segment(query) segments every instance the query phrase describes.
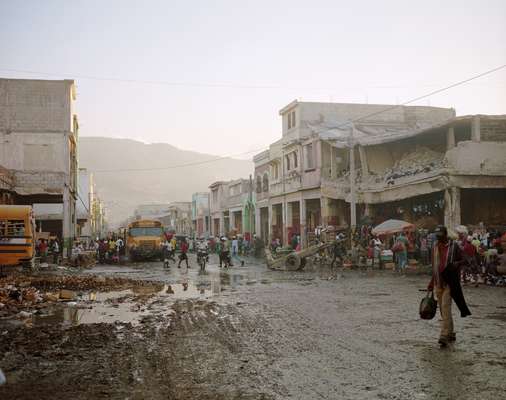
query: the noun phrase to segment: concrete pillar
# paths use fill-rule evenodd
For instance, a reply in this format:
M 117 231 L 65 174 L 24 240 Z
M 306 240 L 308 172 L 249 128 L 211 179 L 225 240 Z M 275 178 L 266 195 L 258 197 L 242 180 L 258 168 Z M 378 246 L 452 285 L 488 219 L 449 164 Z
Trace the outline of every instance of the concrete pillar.
M 287 227 L 287 220 L 286 203 L 284 200 L 281 204 L 282 208 L 282 225 L 281 229 L 282 235 L 282 241 L 283 245 L 287 245 L 287 233 L 286 235 Z
M 449 150 L 455 147 L 455 139 L 454 128 L 455 127 L 451 126 L 448 128 L 447 135 L 447 150 Z
M 63 246 L 63 250 L 62 255 L 65 257 L 70 257 L 71 253 L 72 245 L 72 239 L 71 232 L 72 220 L 70 202 L 71 196 L 69 187 L 66 184 L 63 191 L 63 217 L 62 224 Z
M 361 164 L 362 174 L 363 177 L 367 177 L 369 174 L 368 164 L 367 159 L 365 148 L 362 146 L 358 146 L 360 160 Z
M 302 198 L 300 201 L 300 226 L 301 246 L 302 248 L 306 248 L 307 246 L 306 222 L 306 204 L 304 199 Z
M 257 236 L 261 236 L 262 233 L 261 228 L 261 213 L 260 208 L 257 203 L 257 205 L 255 208 L 255 232 Z M 266 239 L 262 237 L 263 241 L 264 240 Z
M 471 140 L 474 142 L 481 142 L 481 138 L 480 117 L 478 116 L 474 116 L 472 121 L 471 132 Z
M 293 205 L 289 202 L 285 202 L 284 205 L 286 205 L 285 216 L 286 216 L 284 226 L 284 230 L 285 234 L 284 235 L 286 244 L 289 244 L 289 239 L 288 235 L 292 227 L 292 223 L 293 215 L 292 211 Z
M 452 187 L 451 194 L 452 192 L 453 218 L 453 227 L 455 227 L 461 224 L 461 192 L 460 188 L 456 187 Z
M 329 222 L 330 211 L 329 208 L 329 202 L 327 197 L 322 196 L 320 199 L 321 220 L 321 225 L 323 226 L 327 226 Z
M 363 205 L 365 206 L 364 213 L 366 216 L 372 217 L 373 216 L 372 213 L 372 208 L 370 204 L 366 203 Z
M 355 175 L 356 177 L 355 168 L 355 162 L 354 147 L 352 146 L 349 151 L 350 157 L 349 155 L 350 172 L 349 176 L 350 188 L 350 213 L 351 227 L 354 232 L 357 225 L 356 206 L 356 190 Z
M 460 207 L 461 195 L 460 188 L 456 187 L 452 187 L 445 190 L 444 197 L 444 223 L 447 228 L 452 229 L 461 224 L 461 205 Z
M 230 210 L 229 211 L 229 220 L 230 230 L 235 230 L 236 226 L 235 223 L 235 213 Z
M 272 204 L 269 203 L 268 208 L 268 242 L 269 244 L 272 240 L 272 229 L 273 213 Z

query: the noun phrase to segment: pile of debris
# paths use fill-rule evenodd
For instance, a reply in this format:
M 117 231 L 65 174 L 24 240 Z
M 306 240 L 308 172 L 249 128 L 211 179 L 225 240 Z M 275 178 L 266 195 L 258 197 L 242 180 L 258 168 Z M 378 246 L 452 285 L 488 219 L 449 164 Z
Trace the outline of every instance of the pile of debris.
M 439 169 L 444 168 L 444 153 L 440 153 L 423 146 L 417 146 L 413 151 L 406 154 L 394 164 L 393 168 L 387 169 L 383 179 L 387 185 L 394 185 L 397 179 L 408 176 L 412 176 L 423 173 L 428 173 Z
M 90 276 L 74 276 L 70 275 L 58 276 L 32 276 L 21 274 L 13 274 L 13 275 L 0 279 L 0 319 L 16 316 L 22 319 L 31 317 L 32 313 L 47 306 L 51 303 L 75 301 L 78 297 L 78 292 L 97 291 L 105 292 L 129 289 L 137 289 L 147 286 L 151 287 L 155 286 L 160 289 L 162 285 L 156 282 L 139 281 L 118 277 Z
M 35 305 L 44 301 L 43 297 L 39 291 L 35 288 L 30 286 L 26 287 L 18 286 L 10 284 L 0 288 L 0 317 L 10 316 L 14 314 L 18 314 L 19 310 L 21 310 L 21 317 L 30 315 L 31 314 L 24 310 L 35 307 Z

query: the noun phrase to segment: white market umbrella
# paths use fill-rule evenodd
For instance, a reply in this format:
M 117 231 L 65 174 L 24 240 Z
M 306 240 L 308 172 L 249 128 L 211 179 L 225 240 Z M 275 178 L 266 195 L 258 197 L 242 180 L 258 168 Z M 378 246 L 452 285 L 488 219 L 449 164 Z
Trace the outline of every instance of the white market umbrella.
M 406 221 L 399 220 L 393 219 L 389 219 L 378 225 L 371 230 L 374 235 L 384 235 L 397 233 L 408 230 L 412 230 L 416 227 L 414 225 Z

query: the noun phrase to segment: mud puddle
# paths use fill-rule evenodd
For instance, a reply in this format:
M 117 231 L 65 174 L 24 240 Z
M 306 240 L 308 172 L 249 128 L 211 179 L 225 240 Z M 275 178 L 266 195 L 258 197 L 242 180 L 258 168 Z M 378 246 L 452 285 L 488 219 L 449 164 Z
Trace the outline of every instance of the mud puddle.
M 117 323 L 130 323 L 135 326 L 142 323 L 143 318 L 152 315 L 168 314 L 171 304 L 178 300 L 197 299 L 207 299 L 213 295 L 213 290 L 201 285 L 195 285 L 187 282 L 175 284 L 164 284 L 162 289 L 150 287 L 137 287 L 130 289 L 106 292 L 94 291 L 80 294 L 75 301 L 58 303 L 42 309 L 31 317 L 31 325 L 38 326 L 47 324 L 72 325 L 106 323 L 110 324 Z

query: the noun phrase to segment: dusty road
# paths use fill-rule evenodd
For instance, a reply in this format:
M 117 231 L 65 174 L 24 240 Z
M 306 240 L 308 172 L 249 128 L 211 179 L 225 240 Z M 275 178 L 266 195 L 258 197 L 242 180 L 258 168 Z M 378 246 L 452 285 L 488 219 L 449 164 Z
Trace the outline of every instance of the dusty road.
M 417 310 L 421 295 L 417 290 L 426 286 L 427 278 L 418 276 L 399 277 L 389 272 L 374 272 L 314 270 L 294 273 L 270 271 L 250 260 L 244 266 L 222 271 L 212 262 L 205 274 L 199 273 L 192 258 L 194 268 L 164 270 L 161 263 L 141 263 L 126 267 L 99 266 L 86 273 L 158 282 L 153 290 L 137 289 L 97 294 L 99 300 L 86 309 L 71 310 L 67 307 L 34 318 L 30 325 L 0 324 L 0 366 L 7 375 L 8 384 L 0 388 L 0 399 L 89 399 L 391 399 L 500 399 L 506 392 L 506 293 L 505 288 L 469 287 L 464 290 L 474 316 L 464 319 L 456 318 L 457 344 L 443 351 L 437 347 L 438 321 L 419 321 Z

